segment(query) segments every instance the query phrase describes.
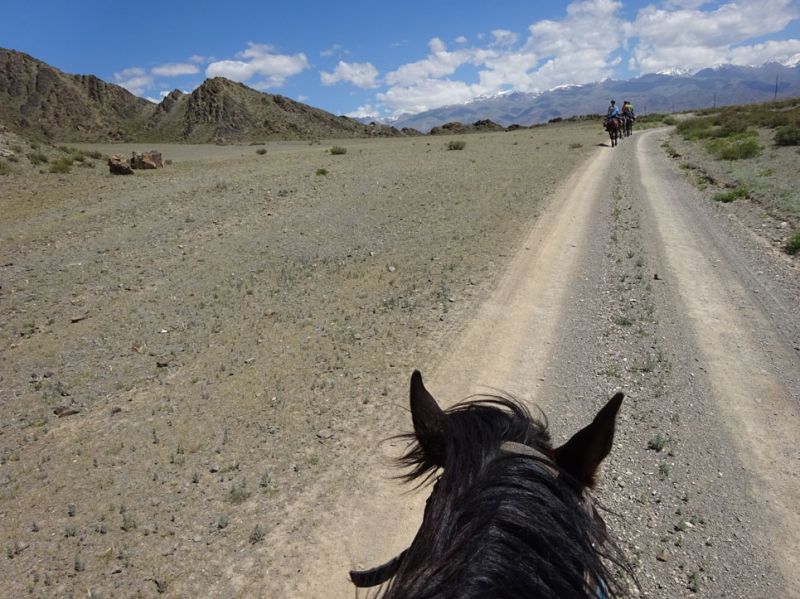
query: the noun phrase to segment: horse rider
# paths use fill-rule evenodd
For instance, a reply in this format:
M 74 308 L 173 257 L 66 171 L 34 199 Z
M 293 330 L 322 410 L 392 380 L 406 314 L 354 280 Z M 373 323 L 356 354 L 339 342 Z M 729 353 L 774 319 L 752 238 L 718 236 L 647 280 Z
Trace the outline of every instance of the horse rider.
M 622 115 L 635 120 L 635 116 L 633 106 L 629 101 L 625 100 L 623 104 L 622 111 Z
M 608 108 L 607 113 L 604 124 L 607 124 L 609 120 L 614 119 L 620 119 L 620 111 L 616 104 L 615 100 L 612 99 Z

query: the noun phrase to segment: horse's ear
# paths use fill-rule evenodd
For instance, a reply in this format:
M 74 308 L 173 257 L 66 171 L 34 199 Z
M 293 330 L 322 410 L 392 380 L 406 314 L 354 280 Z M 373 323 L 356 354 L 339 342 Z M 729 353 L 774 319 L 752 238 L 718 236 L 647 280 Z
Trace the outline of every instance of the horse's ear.
M 556 463 L 584 486 L 593 487 L 596 482 L 595 478 L 597 470 L 600 464 L 610 451 L 613 441 L 616 417 L 624 395 L 618 392 L 598 413 L 590 424 L 578 432 L 562 446 L 554 450 Z
M 410 405 L 415 435 L 427 458 L 433 463 L 439 466 L 444 466 L 445 438 L 444 432 L 447 420 L 447 416 L 424 386 L 420 372 L 416 370 L 412 374 L 410 386 Z

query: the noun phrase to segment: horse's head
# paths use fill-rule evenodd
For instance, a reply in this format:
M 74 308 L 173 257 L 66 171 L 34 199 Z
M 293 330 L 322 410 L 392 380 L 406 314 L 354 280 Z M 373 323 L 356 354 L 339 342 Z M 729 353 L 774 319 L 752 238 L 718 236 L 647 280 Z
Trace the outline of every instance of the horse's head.
M 415 468 L 407 477 L 413 479 L 423 474 L 431 474 L 441 467 L 447 477 L 470 477 L 489 460 L 501 453 L 512 453 L 503 448 L 503 443 L 516 443 L 532 448 L 582 487 L 594 487 L 597 468 L 610 451 L 614 436 L 616 416 L 624 396 L 618 392 L 596 416 L 593 421 L 560 447 L 552 449 L 546 422 L 537 421 L 519 402 L 504 398 L 492 398 L 460 404 L 447 411 L 442 410 L 424 385 L 420 373 L 416 370 L 411 377 L 410 402 L 414 430 L 413 437 L 417 443 L 402 459 L 402 463 Z
M 501 541 L 509 546 L 541 543 L 541 535 L 550 536 L 551 552 L 559 542 L 565 544 L 564 552 L 572 552 L 570 567 L 582 569 L 585 585 L 606 585 L 609 576 L 600 561 L 597 547 L 607 543 L 606 529 L 587 491 L 595 485 L 598 467 L 611 450 L 617 414 L 624 396 L 619 392 L 601 409 L 590 424 L 579 431 L 560 447 L 552 448 L 546 422 L 535 419 L 523 405 L 511 399 L 494 397 L 463 403 L 444 411 L 424 386 L 420 373 L 415 371 L 411 377 L 410 402 L 414 433 L 406 436 L 412 443 L 399 462 L 412 470 L 402 478 L 424 482 L 437 478 L 427 502 L 422 524 L 410 548 L 389 562 L 371 570 L 350 573 L 355 586 L 373 586 L 385 582 L 395 575 L 431 580 L 448 575 L 448 567 L 431 565 L 431 561 L 451 562 L 454 557 L 465 559 L 464 555 L 452 555 L 453 545 L 461 543 L 464 554 L 473 555 L 466 539 L 472 529 L 478 543 L 486 541 L 487 530 L 511 525 L 522 538 Z M 566 531 L 543 531 L 557 520 Z M 504 524 L 504 510 L 514 515 Z M 581 596 L 567 594 L 563 587 L 559 596 Z M 407 584 L 398 596 L 411 590 Z

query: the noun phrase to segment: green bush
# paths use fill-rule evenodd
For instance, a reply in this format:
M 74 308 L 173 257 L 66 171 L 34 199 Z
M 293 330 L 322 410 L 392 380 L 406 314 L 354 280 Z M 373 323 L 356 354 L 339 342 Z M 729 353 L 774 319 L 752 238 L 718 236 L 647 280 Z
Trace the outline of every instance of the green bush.
M 714 118 L 710 117 L 696 117 L 683 120 L 677 123 L 676 129 L 685 139 L 690 140 L 703 139 L 709 137 L 714 126 Z
M 100 151 L 94 150 L 90 151 L 84 152 L 84 155 L 88 157 L 93 159 L 98 160 L 102 159 L 104 156 Z
M 50 164 L 49 171 L 51 173 L 63 174 L 71 172 L 72 162 L 72 156 L 65 156 L 67 157 L 62 157 L 54 161 Z
M 260 148 L 255 152 L 259 155 L 263 155 L 267 153 L 267 150 L 264 148 Z
M 734 160 L 750 158 L 758 156 L 761 152 L 763 148 L 758 143 L 755 132 L 749 133 L 737 134 L 724 138 L 715 139 L 711 140 L 706 143 L 706 150 L 716 158 L 722 160 Z
M 800 253 L 800 231 L 797 231 L 791 236 L 784 247 L 784 249 L 788 254 L 793 255 Z
M 48 163 L 48 157 L 44 153 L 35 151 L 27 154 L 27 156 L 32 165 L 37 165 L 41 163 Z
M 446 147 L 447 150 L 463 150 L 467 142 L 459 140 L 449 141 Z
M 9 175 L 12 171 L 12 170 L 7 163 L 4 162 L 0 162 L 0 176 Z
M 328 173 L 327 169 L 323 168 L 320 168 L 316 170 L 316 175 L 319 176 L 326 176 Z
M 333 155 L 343 155 L 347 153 L 347 148 L 340 146 L 334 146 L 330 149 L 330 153 Z
M 774 136 L 774 141 L 776 145 L 783 146 L 791 146 L 800 145 L 800 128 L 796 125 L 785 125 L 778 128 Z
M 668 116 L 665 116 L 661 119 L 664 124 L 669 126 L 673 126 L 677 124 L 678 122 L 676 118 L 670 115 L 666 115 Z
M 724 203 L 729 203 L 734 201 L 738 199 L 747 197 L 749 193 L 748 189 L 742 186 L 740 186 L 730 191 L 717 193 L 713 196 L 713 200 Z

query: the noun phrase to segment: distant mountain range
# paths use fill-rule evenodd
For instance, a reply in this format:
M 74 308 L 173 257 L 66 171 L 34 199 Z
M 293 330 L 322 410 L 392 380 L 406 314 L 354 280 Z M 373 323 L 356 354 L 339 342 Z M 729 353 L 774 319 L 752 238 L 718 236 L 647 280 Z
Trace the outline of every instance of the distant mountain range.
M 569 116 L 604 113 L 611 98 L 633 101 L 638 114 L 668 112 L 772 100 L 777 85 L 778 97 L 800 96 L 800 65 L 765 64 L 758 68 L 724 65 L 689 74 L 678 70 L 667 73 L 651 74 L 624 81 L 609 80 L 583 85 L 564 85 L 540 94 L 512 92 L 402 117 L 386 123 L 368 123 L 331 113 L 281 96 L 261 92 L 220 77 L 209 79 L 189 94 L 175 89 L 157 104 L 135 96 L 123 88 L 90 75 L 69 75 L 24 53 L 0 48 L 0 126 L 28 137 L 50 141 L 233 142 L 281 139 L 318 139 L 412 135 L 422 132 L 447 133 L 499 130 L 511 126 L 527 126 Z M 447 123 L 464 123 L 460 125 L 441 126 Z
M 565 85 L 540 94 L 514 92 L 475 100 L 465 104 L 446 106 L 418 114 L 403 116 L 385 122 L 398 128 L 409 127 L 425 132 L 436 126 L 453 121 L 467 123 L 488 119 L 504 126 L 515 124 L 527 126 L 548 121 L 554 118 L 588 114 L 605 113 L 611 99 L 616 99 L 619 104 L 624 100 L 631 100 L 638 114 L 658 112 L 665 113 L 717 106 L 761 102 L 774 99 L 776 80 L 778 97 L 800 96 L 800 64 L 788 66 L 776 63 L 768 63 L 758 67 L 723 65 L 705 69 L 692 74 L 678 70 L 657 74 L 649 74 L 630 80 L 609 80 L 583 85 Z
M 15 132 L 37 139 L 65 141 L 102 141 L 219 142 L 282 139 L 305 139 L 392 136 L 401 135 L 398 130 L 386 125 L 365 125 L 347 117 L 337 116 L 279 95 L 266 94 L 223 78 L 210 78 L 188 95 L 175 89 L 157 105 L 138 97 L 119 86 L 105 82 L 92 75 L 74 75 L 66 74 L 26 54 L 12 50 L 0 49 L 0 124 Z

